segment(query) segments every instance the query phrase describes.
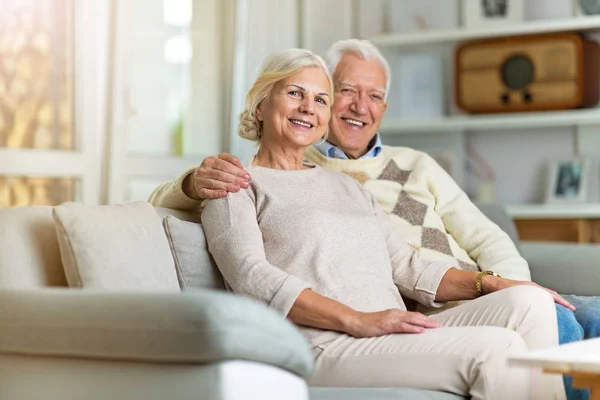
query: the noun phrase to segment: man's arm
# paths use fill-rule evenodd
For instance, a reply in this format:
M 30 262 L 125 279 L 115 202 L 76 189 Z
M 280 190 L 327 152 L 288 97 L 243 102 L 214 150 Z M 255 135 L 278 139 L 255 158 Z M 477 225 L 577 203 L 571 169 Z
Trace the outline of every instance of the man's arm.
M 459 246 L 464 249 L 482 270 L 491 270 L 506 278 L 518 280 L 530 281 L 531 277 L 528 264 L 520 255 L 515 245 L 507 234 L 481 212 L 470 200 L 466 194 L 446 172 L 430 157 L 426 156 L 425 160 L 429 181 L 429 189 L 436 199 L 435 210 L 441 218 L 447 231 L 451 234 Z
M 248 187 L 250 177 L 236 157 L 224 153 L 220 155 L 204 159 L 198 167 L 190 168 L 177 178 L 161 185 L 154 190 L 148 201 L 155 206 L 175 209 L 185 211 L 197 211 L 204 199 L 222 198 L 229 192 L 237 192 L 241 188 Z

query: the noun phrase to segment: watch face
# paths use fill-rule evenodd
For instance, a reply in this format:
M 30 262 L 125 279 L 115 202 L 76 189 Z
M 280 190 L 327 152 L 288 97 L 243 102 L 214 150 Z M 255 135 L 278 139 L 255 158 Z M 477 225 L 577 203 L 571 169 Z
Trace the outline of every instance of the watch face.
M 579 1 L 581 8 L 585 14 L 589 15 L 593 15 L 600 14 L 600 0 L 579 0 Z

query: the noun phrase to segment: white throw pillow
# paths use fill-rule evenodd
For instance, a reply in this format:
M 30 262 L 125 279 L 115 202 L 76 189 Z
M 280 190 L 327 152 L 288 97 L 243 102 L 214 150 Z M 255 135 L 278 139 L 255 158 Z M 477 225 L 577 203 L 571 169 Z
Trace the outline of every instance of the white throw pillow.
M 209 253 L 207 244 L 202 225 L 198 223 L 183 221 L 173 216 L 169 215 L 163 219 L 163 225 L 170 245 L 174 260 L 181 289 L 213 288 L 225 290 L 223 278 L 220 272 L 217 268 Z
M 149 203 L 140 201 L 130 203 L 106 206 L 87 206 L 75 203 L 66 203 L 54 208 L 53 213 L 65 274 L 70 287 L 90 288 L 112 290 L 180 290 L 174 263 L 166 236 L 163 229 L 160 218 Z

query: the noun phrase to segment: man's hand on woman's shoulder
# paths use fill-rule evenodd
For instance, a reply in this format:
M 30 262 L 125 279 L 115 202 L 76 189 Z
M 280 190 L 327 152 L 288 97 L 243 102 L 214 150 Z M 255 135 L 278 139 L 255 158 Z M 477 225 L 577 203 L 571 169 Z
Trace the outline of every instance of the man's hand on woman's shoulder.
M 250 176 L 243 168 L 238 158 L 227 153 L 223 153 L 219 155 L 205 158 L 199 166 L 190 174 L 184 179 L 182 188 L 184 193 L 189 197 L 196 200 L 213 199 L 221 198 L 226 196 L 228 192 L 236 192 L 249 186 Z

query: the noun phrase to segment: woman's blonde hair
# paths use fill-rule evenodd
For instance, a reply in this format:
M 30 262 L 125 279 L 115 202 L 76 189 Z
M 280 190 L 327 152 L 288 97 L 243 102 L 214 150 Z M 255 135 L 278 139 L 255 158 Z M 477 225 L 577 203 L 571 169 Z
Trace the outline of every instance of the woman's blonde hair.
M 238 132 L 241 137 L 247 139 L 254 141 L 259 141 L 262 135 L 262 125 L 257 116 L 256 112 L 262 101 L 268 99 L 275 85 L 285 79 L 293 75 L 304 68 L 311 67 L 317 67 L 322 69 L 328 78 L 330 85 L 330 92 L 333 102 L 333 83 L 331 75 L 325 63 L 321 57 L 305 49 L 297 49 L 293 48 L 276 52 L 267 58 L 262 66 L 258 76 L 246 97 L 244 109 L 240 115 L 240 121 L 238 125 Z

